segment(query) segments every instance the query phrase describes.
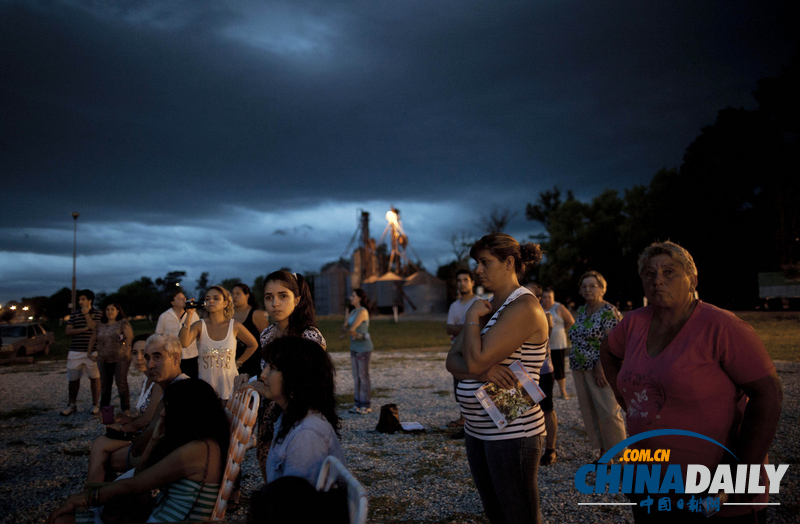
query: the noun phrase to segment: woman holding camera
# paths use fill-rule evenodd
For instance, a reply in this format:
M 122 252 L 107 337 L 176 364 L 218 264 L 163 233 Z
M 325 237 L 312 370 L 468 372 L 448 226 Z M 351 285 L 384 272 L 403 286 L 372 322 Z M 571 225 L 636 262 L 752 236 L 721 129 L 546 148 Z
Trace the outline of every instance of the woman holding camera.
M 198 363 L 199 378 L 211 384 L 222 402 L 226 403 L 234 388 L 234 380 L 238 375 L 238 367 L 257 350 L 258 344 L 253 336 L 243 325 L 232 318 L 234 310 L 233 301 L 229 292 L 219 285 L 210 287 L 205 296 L 205 308 L 209 315 L 208 320 L 200 320 L 189 327 L 184 323 L 179 333 L 181 344 L 185 347 L 197 340 L 199 357 Z M 236 350 L 237 338 L 246 344 L 246 352 L 236 360 Z

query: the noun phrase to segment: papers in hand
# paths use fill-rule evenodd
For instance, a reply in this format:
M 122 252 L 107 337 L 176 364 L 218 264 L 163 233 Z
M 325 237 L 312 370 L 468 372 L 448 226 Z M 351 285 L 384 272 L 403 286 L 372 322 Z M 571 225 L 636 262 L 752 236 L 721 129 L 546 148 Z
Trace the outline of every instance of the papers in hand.
M 545 394 L 532 379 L 529 373 L 525 370 L 520 361 L 516 361 L 509 366 L 518 380 L 515 389 L 503 389 L 489 381 L 474 392 L 475 396 L 499 429 L 503 429 L 511 422 L 526 412 L 545 398 Z

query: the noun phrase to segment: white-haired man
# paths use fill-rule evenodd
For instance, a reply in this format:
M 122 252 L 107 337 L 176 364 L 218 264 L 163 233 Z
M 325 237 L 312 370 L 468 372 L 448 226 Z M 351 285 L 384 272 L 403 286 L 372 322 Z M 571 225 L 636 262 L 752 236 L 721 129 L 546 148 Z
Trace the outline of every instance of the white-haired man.
M 158 401 L 158 406 L 152 418 L 140 435 L 133 440 L 129 446 L 116 447 L 108 441 L 108 437 L 102 436 L 94 441 L 90 455 L 89 471 L 95 471 L 99 464 L 106 463 L 106 468 L 116 472 L 129 471 L 136 467 L 142 454 L 146 448 L 163 409 L 163 399 L 152 399 Z M 181 343 L 176 336 L 165 334 L 154 334 L 147 339 L 145 348 L 146 372 L 150 379 L 157 383 L 164 391 L 172 384 L 191 377 L 182 373 L 180 368 L 182 351 Z

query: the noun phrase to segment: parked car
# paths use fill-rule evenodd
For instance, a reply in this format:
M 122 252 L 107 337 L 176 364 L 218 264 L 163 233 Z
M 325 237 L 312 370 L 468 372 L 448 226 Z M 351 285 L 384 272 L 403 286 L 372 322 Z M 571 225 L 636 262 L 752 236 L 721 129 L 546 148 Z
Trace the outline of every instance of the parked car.
M 40 353 L 48 355 L 51 346 L 55 340 L 54 334 L 47 331 L 41 323 L 20 323 L 18 324 L 4 324 L 0 325 L 0 340 L 2 340 L 2 346 L 0 350 L 1 357 L 24 356 Z

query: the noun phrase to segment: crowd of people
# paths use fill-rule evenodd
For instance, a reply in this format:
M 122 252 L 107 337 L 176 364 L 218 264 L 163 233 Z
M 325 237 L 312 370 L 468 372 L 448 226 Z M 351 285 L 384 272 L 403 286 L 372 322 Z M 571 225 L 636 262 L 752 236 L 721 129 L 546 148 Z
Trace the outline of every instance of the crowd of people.
M 554 291 L 535 282 L 521 283 L 522 275 L 543 257 L 538 244 L 521 244 L 507 234 L 494 233 L 481 238 L 469 252 L 477 267 L 456 272 L 457 299 L 450 307 L 445 328 L 452 341 L 446 360 L 460 413 L 452 438 L 463 438 L 469 467 L 486 515 L 491 523 L 541 523 L 538 468 L 556 467 L 558 422 L 553 392 L 567 400 L 567 358 L 587 436 L 597 455 L 585 458 L 595 462 L 629 436 L 660 428 L 693 431 L 723 444 L 744 464 L 765 464 L 780 414 L 782 393 L 774 365 L 751 327 L 731 314 L 697 299 L 698 272 L 690 253 L 673 242 L 653 243 L 640 256 L 638 270 L 649 305 L 623 315 L 604 299 L 609 284 L 598 271 L 587 271 L 575 283 L 585 303 L 575 311 L 556 301 Z M 92 394 L 92 414 L 101 414 L 107 429 L 92 442 L 85 491 L 70 497 L 49 517 L 50 522 L 121 522 L 199 520 L 208 519 L 220 488 L 230 431 L 223 407 L 237 388 L 253 388 L 262 398 L 258 414 L 257 457 L 267 490 L 259 503 L 295 497 L 312 489 L 326 456 L 347 463 L 339 441 L 342 426 L 335 395 L 335 370 L 316 320 L 311 290 L 302 275 L 277 270 L 266 277 L 263 292 L 266 312 L 257 310 L 249 286 L 209 287 L 200 306 L 178 290 L 170 299 L 170 307 L 159 318 L 155 334 L 135 337 L 121 305 L 113 303 L 98 311 L 91 291 L 81 291 L 65 332 L 72 340 L 67 363 L 68 404 L 62 415 L 75 414 L 81 376 L 88 375 Z M 371 302 L 362 288 L 353 289 L 341 331 L 350 342 L 354 403 L 349 412 L 365 416 L 372 411 L 369 363 L 374 348 L 369 331 Z M 721 448 L 686 436 L 665 435 L 636 442 L 632 447 L 672 449 L 671 463 L 715 466 L 730 460 Z M 522 373 L 534 381 L 545 395 L 500 424 L 478 399 L 487 384 L 505 391 L 518 391 Z M 724 506 L 711 520 L 730 523 L 765 522 L 766 496 L 731 495 L 738 504 Z M 635 523 L 660 522 L 673 514 L 652 512 L 639 505 L 646 494 L 630 494 Z M 127 374 L 130 363 L 147 375 L 137 401 L 131 408 Z M 114 418 L 110 406 L 113 383 L 117 382 L 121 412 Z M 282 514 L 268 505 L 252 509 L 254 515 Z M 694 513 L 680 518 L 693 523 Z

